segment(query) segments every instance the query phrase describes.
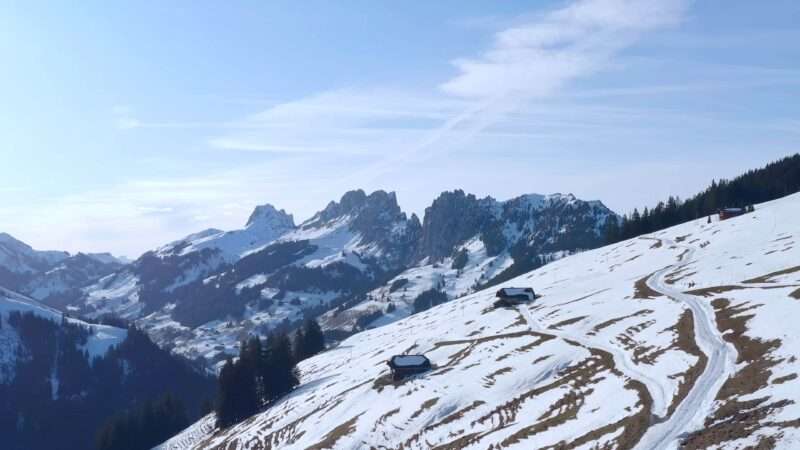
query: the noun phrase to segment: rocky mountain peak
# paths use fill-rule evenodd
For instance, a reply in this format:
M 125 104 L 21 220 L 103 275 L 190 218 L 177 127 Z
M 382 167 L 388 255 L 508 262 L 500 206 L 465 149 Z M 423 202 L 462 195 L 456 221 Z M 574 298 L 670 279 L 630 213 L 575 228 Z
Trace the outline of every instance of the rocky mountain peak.
M 285 212 L 283 209 L 279 210 L 270 204 L 265 204 L 256 207 L 246 223 L 246 228 L 267 228 L 273 230 L 288 230 L 295 227 L 293 216 Z
M 351 216 L 354 222 L 370 221 L 369 217 L 376 217 L 384 214 L 386 218 L 396 218 L 403 214 L 399 206 L 394 192 L 376 191 L 368 195 L 361 189 L 346 192 L 339 202 L 332 201 L 321 211 L 307 221 L 305 225 L 324 224 L 345 216 Z
M 444 192 L 436 198 L 430 207 L 426 208 L 417 253 L 417 258 L 429 257 L 436 260 L 449 256 L 457 245 L 478 234 L 493 218 L 492 206 L 497 202 L 490 197 L 480 199 L 459 189 L 457 190 Z

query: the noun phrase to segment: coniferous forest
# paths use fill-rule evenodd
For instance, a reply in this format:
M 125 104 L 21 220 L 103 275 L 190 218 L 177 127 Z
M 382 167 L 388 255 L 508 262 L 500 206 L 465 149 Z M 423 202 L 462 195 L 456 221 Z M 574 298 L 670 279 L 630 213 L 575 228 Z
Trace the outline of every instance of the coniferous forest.
M 657 231 L 688 221 L 715 214 L 722 208 L 737 207 L 745 208 L 755 204 L 777 199 L 800 191 L 800 154 L 796 154 L 769 164 L 760 169 L 751 170 L 731 180 L 712 181 L 711 185 L 702 192 L 685 201 L 671 196 L 665 201 L 659 203 L 653 207 L 645 207 L 642 211 L 635 209 L 632 213 L 621 218 L 610 217 L 606 224 L 605 235 L 607 243 L 614 243 Z
M 60 324 L 29 313 L 11 312 L 0 326 L 13 328 L 20 339 L 14 371 L 15 376 L 9 384 L 0 384 L 0 435 L 4 436 L 2 448 L 11 450 L 46 449 L 91 449 L 98 445 L 101 450 L 145 449 L 158 443 L 168 433 L 175 433 L 190 421 L 199 418 L 203 400 L 214 398 L 214 384 L 212 379 L 199 373 L 186 362 L 157 347 L 144 333 L 134 327 L 129 327 L 127 339 L 101 357 L 91 358 L 84 348 L 90 333 L 86 328 L 63 319 Z M 107 419 L 115 415 L 138 414 L 145 420 L 137 420 L 135 446 L 124 443 L 119 436 L 129 436 L 122 426 L 107 426 Z M 96 441 L 98 433 L 105 438 Z
M 235 361 L 229 357 L 221 371 L 218 380 L 218 392 L 215 406 L 217 425 L 224 428 L 239 422 L 254 414 L 289 392 L 298 385 L 297 363 L 320 352 L 325 348 L 324 337 L 320 326 L 313 320 L 308 320 L 295 332 L 293 341 L 286 333 L 279 332 L 269 335 L 265 342 L 255 335 L 242 342 L 239 358 Z

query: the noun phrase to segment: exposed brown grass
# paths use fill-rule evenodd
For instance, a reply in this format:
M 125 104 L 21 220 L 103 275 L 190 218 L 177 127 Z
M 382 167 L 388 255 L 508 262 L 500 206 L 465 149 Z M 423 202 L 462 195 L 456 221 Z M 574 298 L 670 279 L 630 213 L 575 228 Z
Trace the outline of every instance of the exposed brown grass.
M 796 379 L 798 375 L 794 373 L 785 376 L 776 378 L 772 382 L 772 384 L 782 384 L 789 381 Z
M 540 417 L 533 424 L 519 430 L 501 442 L 499 446 L 501 448 L 516 444 L 536 434 L 575 419 L 583 404 L 586 396 L 593 392 L 591 385 L 598 381 L 598 374 L 607 371 L 621 377 L 622 373 L 615 369 L 612 354 L 596 349 L 588 349 L 593 356 L 580 364 L 571 368 L 558 380 L 552 384 L 541 388 L 547 390 L 562 386 L 565 380 L 569 383 L 570 389 Z M 639 409 L 637 413 L 615 423 L 607 425 L 591 431 L 569 442 L 563 441 L 548 448 L 554 450 L 564 450 L 573 449 L 598 440 L 598 439 L 623 427 L 623 433 L 616 439 L 617 449 L 632 449 L 640 439 L 649 425 L 649 417 L 652 404 L 652 398 L 643 384 L 630 380 L 625 388 L 636 390 L 639 396 Z M 477 422 L 499 414 L 498 420 L 502 423 L 507 423 L 515 417 L 519 407 L 518 398 L 480 419 Z M 513 417 L 506 417 L 508 413 Z
M 554 336 L 528 331 L 521 331 L 517 332 L 487 336 L 481 338 L 449 341 L 443 341 L 435 343 L 434 347 L 439 348 L 439 347 L 455 345 L 465 345 L 465 347 L 454 354 L 442 367 L 450 367 L 455 365 L 469 356 L 474 350 L 479 345 L 496 340 L 511 339 L 526 336 L 532 336 L 538 338 L 535 345 L 538 345 L 554 338 Z
M 319 442 L 307 448 L 307 450 L 313 450 L 334 449 L 336 444 L 339 440 L 355 431 L 355 425 L 358 419 L 362 414 L 357 415 L 336 427 L 330 432 Z
M 375 432 L 377 431 L 378 427 L 383 425 L 388 419 L 389 418 L 399 413 L 400 412 L 400 408 L 398 407 L 380 416 L 378 420 L 373 427 L 372 431 Z
M 495 359 L 496 362 L 498 362 L 508 358 L 515 354 L 525 353 L 531 350 L 539 345 L 540 343 L 539 341 L 535 341 L 530 343 L 526 344 L 515 349 L 510 352 L 500 356 Z
M 646 300 L 650 299 L 654 299 L 662 296 L 662 294 L 656 291 L 651 288 L 647 284 L 648 279 L 652 277 L 655 273 L 650 274 L 636 281 L 634 286 L 635 290 L 634 297 L 636 299 L 642 299 Z
M 559 329 L 565 326 L 566 326 L 579 322 L 583 320 L 589 316 L 579 316 L 577 317 L 576 317 L 565 320 L 559 322 L 549 326 L 548 328 L 551 329 Z
M 440 398 L 436 397 L 427 400 L 421 404 L 419 408 L 410 416 L 409 420 L 413 420 L 417 418 L 424 412 L 430 409 L 438 403 L 439 399 Z
M 695 339 L 694 324 L 694 316 L 690 310 L 686 310 L 672 329 L 676 333 L 676 338 L 673 343 L 672 347 L 680 349 L 686 353 L 698 357 L 697 362 L 682 373 L 674 375 L 683 377 L 678 386 L 678 391 L 667 411 L 667 415 L 671 416 L 680 403 L 684 400 L 699 377 L 705 370 L 707 363 L 707 356 L 698 347 Z
M 769 415 L 793 402 L 789 400 L 774 400 L 767 396 L 752 399 L 752 395 L 767 386 L 772 373 L 772 368 L 780 362 L 772 356 L 772 352 L 781 345 L 781 341 L 777 339 L 765 341 L 746 336 L 747 324 L 754 314 L 744 314 L 761 306 L 744 303 L 734 306 L 726 299 L 716 299 L 712 303 L 715 309 L 717 322 L 721 331 L 725 332 L 724 339 L 734 345 L 738 352 L 738 363 L 743 366 L 725 382 L 717 395 L 717 400 L 722 404 L 706 421 L 703 428 L 691 434 L 684 442 L 684 449 L 701 449 L 750 436 L 759 429 L 770 426 L 779 427 L 783 425 L 766 421 Z M 761 440 L 758 448 L 772 448 L 774 442 Z M 747 400 L 739 400 L 746 395 L 751 398 Z
M 657 238 L 645 237 L 640 237 L 640 239 L 649 240 L 655 241 L 653 245 L 649 248 L 652 249 L 657 249 L 663 247 L 663 240 Z
M 514 370 L 510 367 L 506 367 L 499 369 L 492 373 L 484 377 L 485 381 L 483 384 L 484 387 L 490 387 L 494 385 L 496 381 L 497 377 L 501 376 L 501 375 L 512 372 Z
M 765 283 L 771 283 L 773 278 L 798 272 L 800 272 L 800 266 L 795 266 L 782 270 L 774 272 L 758 277 L 748 280 L 742 282 L 748 284 Z
M 648 309 L 644 309 L 628 315 L 610 319 L 595 326 L 592 331 L 589 332 L 588 335 L 596 335 L 600 331 L 617 323 L 625 320 L 630 318 L 647 315 L 652 313 L 655 311 Z
M 680 281 L 693 276 L 697 274 L 697 272 L 690 272 L 679 276 L 670 276 L 665 280 L 667 284 L 673 285 Z M 677 273 L 675 274 L 671 274 L 673 275 L 677 275 Z
M 790 298 L 791 297 L 795 299 L 800 300 L 800 289 L 798 289 L 796 290 L 790 294 Z
M 743 286 L 729 285 L 724 286 L 716 286 L 698 289 L 687 291 L 685 293 L 690 295 L 704 297 L 712 297 L 724 293 L 731 291 L 747 289 Z

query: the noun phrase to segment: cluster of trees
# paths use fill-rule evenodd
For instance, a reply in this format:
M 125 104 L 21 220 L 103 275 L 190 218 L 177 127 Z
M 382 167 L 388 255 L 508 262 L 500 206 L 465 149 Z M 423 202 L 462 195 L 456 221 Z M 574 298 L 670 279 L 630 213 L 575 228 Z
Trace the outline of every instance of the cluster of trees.
M 99 431 L 109 438 L 104 441 L 104 450 L 129 449 L 124 439 L 115 438 L 126 428 L 118 425 L 111 431 L 105 431 L 108 420 L 120 411 L 132 411 L 150 399 L 157 399 L 168 393 L 174 393 L 173 399 L 185 405 L 183 424 L 200 416 L 203 400 L 214 398 L 214 380 L 198 373 L 185 361 L 159 348 L 142 332 L 134 327 L 128 328 L 127 339 L 101 356 L 91 358 L 87 350 L 92 328 L 66 320 L 52 321 L 30 313 L 11 312 L 6 315 L 0 314 L 0 326 L 12 328 L 19 339 L 19 346 L 7 350 L 15 355 L 11 377 L 0 378 L 0 433 L 3 449 L 22 450 L 35 448 L 62 449 L 90 449 L 100 442 L 94 440 Z M 138 438 L 145 442 L 153 442 L 165 436 L 162 429 L 147 426 L 136 428 Z M 137 446 L 142 449 L 151 447 Z
M 676 197 L 669 197 L 666 202 L 661 202 L 654 207 L 640 211 L 636 209 L 629 215 L 625 215 L 619 220 L 615 217 L 610 217 L 606 224 L 605 237 L 607 243 L 613 243 L 661 230 L 685 222 L 714 214 L 720 209 L 727 207 L 747 207 L 753 204 L 773 200 L 800 191 L 800 153 L 769 164 L 761 169 L 752 170 L 731 180 L 712 181 L 711 185 L 702 192 L 687 200 L 683 201 Z
M 448 301 L 447 294 L 440 290 L 435 288 L 432 288 L 423 292 L 414 300 L 413 305 L 415 314 L 421 312 Z
M 298 362 L 316 354 L 324 349 L 324 338 L 322 330 L 314 320 L 307 320 L 301 328 L 295 332 L 294 338 L 290 339 L 288 334 L 281 332 L 272 333 L 264 342 L 256 335 L 241 343 L 239 359 L 234 362 L 230 357 L 221 370 L 218 383 L 218 393 L 215 408 L 218 426 L 224 428 L 243 420 L 292 390 L 299 383 L 296 368 Z
M 119 414 L 111 419 L 106 424 L 97 434 L 97 450 L 136 450 L 149 449 L 165 441 L 185 428 L 190 424 L 185 407 L 182 402 L 173 395 L 168 393 L 157 399 L 148 401 L 139 407 Z

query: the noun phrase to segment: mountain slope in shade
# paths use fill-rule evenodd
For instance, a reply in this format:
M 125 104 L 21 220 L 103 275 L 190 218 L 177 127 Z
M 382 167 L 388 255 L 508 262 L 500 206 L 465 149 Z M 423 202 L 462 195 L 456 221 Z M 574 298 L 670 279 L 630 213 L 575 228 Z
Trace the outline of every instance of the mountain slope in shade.
M 14 378 L 13 367 L 18 356 L 17 349 L 20 344 L 19 335 L 7 324 L 9 314 L 13 312 L 23 313 L 31 313 L 41 318 L 57 323 L 65 320 L 69 323 L 91 331 L 83 348 L 91 358 L 105 355 L 110 348 L 119 344 L 126 339 L 127 330 L 104 325 L 89 324 L 77 319 L 66 317 L 59 311 L 46 306 L 31 298 L 0 287 L 0 322 L 5 321 L 0 328 L 0 383 L 6 382 Z
M 533 304 L 510 309 L 493 309 L 493 289 L 468 295 L 383 327 L 356 334 L 335 347 L 300 364 L 301 386 L 267 410 L 227 430 L 215 430 L 210 415 L 164 444 L 158 449 L 359 448 L 425 449 L 638 448 L 646 449 L 765 448 L 794 449 L 800 441 L 799 341 L 792 318 L 800 315 L 800 194 L 757 206 L 755 212 L 725 222 L 697 220 L 650 235 L 565 258 L 501 284 L 534 288 L 540 296 Z M 432 371 L 398 383 L 390 381 L 386 362 L 393 354 L 425 353 L 435 366 Z
M 3 449 L 14 450 L 44 449 L 65 450 L 94 448 L 96 433 L 108 419 L 123 411 L 141 407 L 142 403 L 159 397 L 168 392 L 174 394 L 186 407 L 186 414 L 198 418 L 202 401 L 213 398 L 215 382 L 199 373 L 188 364 L 153 344 L 144 333 L 134 328 L 121 328 L 100 324 L 92 324 L 66 316 L 28 297 L 0 288 L 0 433 Z

